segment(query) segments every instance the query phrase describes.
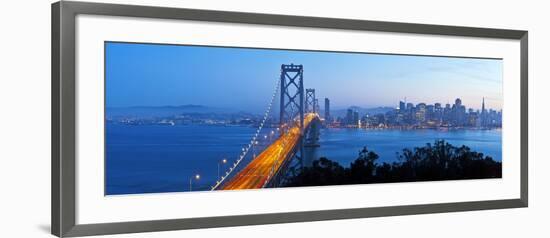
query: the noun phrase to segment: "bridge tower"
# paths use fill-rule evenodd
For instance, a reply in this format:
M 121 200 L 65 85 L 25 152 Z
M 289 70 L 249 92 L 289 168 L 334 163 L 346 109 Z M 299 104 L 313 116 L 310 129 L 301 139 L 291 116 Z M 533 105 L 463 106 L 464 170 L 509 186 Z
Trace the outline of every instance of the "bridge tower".
M 310 123 L 309 127 L 305 129 L 303 136 L 303 145 L 304 151 L 301 163 L 301 167 L 312 167 L 312 162 L 317 156 L 316 152 L 319 145 L 319 136 L 320 128 L 319 120 L 315 120 Z M 315 89 L 306 89 L 306 113 L 319 113 L 319 109 L 318 100 L 315 94 Z
M 281 87 L 280 108 L 280 128 L 281 133 L 285 133 L 291 126 L 298 126 L 302 134 L 304 131 L 304 97 L 303 74 L 303 65 L 285 64 L 281 64 L 281 70 L 280 83 Z M 297 164 L 301 167 L 304 150 L 304 140 L 303 137 L 297 149 L 295 156 L 299 163 Z M 297 168 L 292 168 L 294 172 Z
M 320 109 L 319 102 L 317 98 L 315 98 L 315 111 L 313 112 L 318 113 L 320 113 Z
M 280 113 L 280 126 L 283 131 L 293 125 L 297 125 L 303 132 L 304 124 L 304 97 L 303 74 L 303 65 L 296 65 L 292 64 L 288 65 L 283 64 L 281 67 L 281 74 L 280 78 L 281 82 Z
M 316 112 L 317 107 L 316 106 L 316 102 L 315 89 L 313 89 L 309 88 L 311 89 L 306 89 L 306 98 L 305 111 L 308 113 L 313 112 L 311 113 L 316 113 L 317 111 Z

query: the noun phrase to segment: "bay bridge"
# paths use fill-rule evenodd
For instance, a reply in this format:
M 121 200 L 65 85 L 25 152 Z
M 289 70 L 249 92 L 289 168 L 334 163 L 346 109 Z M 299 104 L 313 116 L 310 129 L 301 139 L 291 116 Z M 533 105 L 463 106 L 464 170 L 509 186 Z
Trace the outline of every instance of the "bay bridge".
M 243 147 L 237 159 L 224 174 L 216 182 L 210 190 L 224 190 L 253 189 L 282 186 L 289 177 L 297 174 L 302 168 L 311 166 L 314 155 L 311 150 L 319 146 L 319 133 L 321 125 L 318 101 L 315 96 L 315 89 L 304 89 L 303 65 L 283 64 L 281 68 L 280 76 L 278 80 L 270 102 L 258 128 L 247 146 Z M 253 150 L 258 143 L 259 136 L 269 116 L 278 93 L 279 93 L 279 123 L 278 128 L 279 136 L 256 156 Z M 241 165 L 244 159 L 252 153 L 252 159 L 245 165 Z

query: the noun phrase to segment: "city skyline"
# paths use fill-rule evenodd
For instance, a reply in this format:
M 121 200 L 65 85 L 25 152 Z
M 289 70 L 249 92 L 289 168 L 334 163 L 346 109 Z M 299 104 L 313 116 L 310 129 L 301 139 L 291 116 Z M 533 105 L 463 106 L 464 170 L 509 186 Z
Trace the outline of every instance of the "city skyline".
M 409 102 L 416 102 L 450 104 L 457 98 L 461 98 L 465 105 L 476 110 L 482 109 L 480 101 L 485 98 L 486 107 L 497 111 L 502 109 L 502 60 L 484 59 L 351 53 L 319 52 L 213 47 L 185 46 L 108 42 L 106 46 L 106 70 L 107 83 L 106 87 L 107 107 L 158 106 L 195 104 L 215 107 L 247 109 L 251 111 L 259 111 L 263 110 L 278 77 L 280 63 L 294 63 L 304 65 L 304 75 L 305 87 L 315 87 L 319 98 L 330 98 L 332 110 L 337 110 L 357 106 L 366 108 L 379 107 L 396 107 L 396 103 L 405 99 Z M 217 84 L 221 87 L 209 87 Z
M 463 104 L 461 98 L 456 98 L 453 104 L 448 103 L 444 104 L 437 102 L 430 104 L 422 102 L 416 104 L 409 102 L 399 101 L 399 106 L 393 110 L 390 110 L 383 113 L 361 113 L 352 107 L 347 109 L 344 117 L 330 117 L 331 112 L 325 109 L 325 121 L 329 127 L 376 128 L 406 128 L 410 129 L 445 128 L 500 128 L 502 125 L 502 110 L 498 111 L 490 108 L 485 107 L 485 99 L 482 100 L 482 106 L 480 110 L 475 110 Z M 325 108 L 330 108 L 326 100 Z

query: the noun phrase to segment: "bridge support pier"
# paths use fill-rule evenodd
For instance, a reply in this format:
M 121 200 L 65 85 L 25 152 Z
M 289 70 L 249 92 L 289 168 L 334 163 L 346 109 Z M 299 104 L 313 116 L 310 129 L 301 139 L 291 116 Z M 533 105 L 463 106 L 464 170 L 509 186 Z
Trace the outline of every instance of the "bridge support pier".
M 304 134 L 304 152 L 302 162 L 302 167 L 311 167 L 313 160 L 317 159 L 317 148 L 320 146 L 319 141 L 320 136 L 321 120 L 313 120 L 309 126 Z

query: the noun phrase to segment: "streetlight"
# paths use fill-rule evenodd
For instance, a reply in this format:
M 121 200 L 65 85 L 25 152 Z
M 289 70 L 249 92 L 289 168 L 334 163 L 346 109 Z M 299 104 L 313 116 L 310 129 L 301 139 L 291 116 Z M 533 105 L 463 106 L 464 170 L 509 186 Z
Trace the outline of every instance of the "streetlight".
M 258 145 L 258 141 L 253 141 L 252 143 L 253 157 L 255 160 L 256 156 L 255 149 L 255 145 Z
M 220 162 L 222 163 L 225 164 L 227 163 L 227 159 L 225 158 L 223 159 L 220 161 L 219 160 L 217 164 L 218 172 L 218 177 L 217 179 L 221 178 L 220 177 Z
M 189 178 L 189 191 L 192 191 L 192 183 L 193 179 L 198 180 L 200 179 L 200 175 L 198 174 L 194 175 L 194 176 Z

